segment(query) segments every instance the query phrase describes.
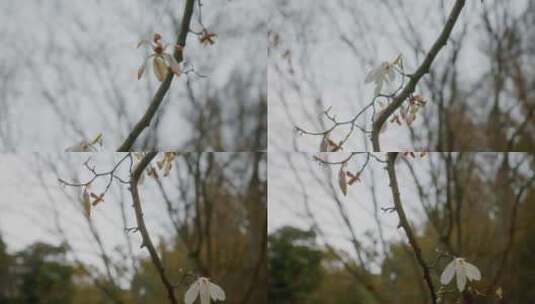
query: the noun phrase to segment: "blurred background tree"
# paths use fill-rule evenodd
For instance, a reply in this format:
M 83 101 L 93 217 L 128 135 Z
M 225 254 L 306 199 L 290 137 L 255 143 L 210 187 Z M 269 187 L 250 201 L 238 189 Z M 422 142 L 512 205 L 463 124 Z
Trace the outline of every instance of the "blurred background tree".
M 60 246 L 54 246 L 43 243 L 37 243 L 33 244 L 24 250 L 10 256 L 5 250 L 5 245 L 0 241 L 0 282 L 1 291 L 0 298 L 2 303 L 11 303 L 16 304 L 21 303 L 72 303 L 74 292 L 74 285 L 72 280 L 73 274 L 73 267 L 67 263 L 65 255 L 66 251 L 64 247 Z
M 432 281 L 442 303 L 532 303 L 534 295 L 533 286 L 535 278 L 535 223 L 535 153 L 440 153 L 436 152 L 422 158 L 402 158 L 396 166 L 399 176 L 401 197 L 425 261 L 430 269 Z M 310 155 L 287 154 L 289 171 L 274 171 L 279 175 L 288 174 L 289 180 L 274 185 L 272 207 L 280 210 L 273 212 L 275 217 L 292 210 L 308 222 L 313 232 L 289 226 L 283 226 L 273 231 L 269 238 L 271 280 L 269 294 L 277 298 L 277 303 L 412 303 L 430 303 L 429 292 L 412 248 L 408 243 L 391 208 L 388 179 L 384 175 L 383 165 L 373 163 L 367 167 L 358 186 L 351 186 L 346 200 L 337 189 L 337 168 L 332 176 L 328 168 L 311 166 L 309 172 L 301 166 L 300 159 L 311 164 Z M 464 293 L 459 293 L 454 283 L 444 286 L 439 281 L 440 275 L 453 256 L 462 257 L 479 268 L 483 279 L 470 282 Z M 362 227 L 363 218 L 373 213 L 374 200 L 377 200 L 377 218 L 370 217 L 376 228 Z M 373 188 L 386 192 L 375 197 L 369 194 Z M 347 228 L 355 234 L 355 240 L 343 233 Z M 295 209 L 296 202 L 302 202 L 303 209 Z M 347 251 L 356 244 L 359 251 Z M 339 159 L 344 159 L 348 155 L 340 152 Z M 351 162 L 346 168 L 359 165 Z M 290 170 L 292 166 L 301 170 Z M 299 188 L 300 183 L 307 186 Z
M 315 232 L 311 231 L 306 231 L 291 227 L 283 227 L 273 233 L 269 237 L 269 259 L 270 279 L 269 300 L 278 303 L 301 303 L 309 301 L 313 298 L 311 293 L 318 287 L 322 279 L 321 261 L 323 252 L 317 248 Z

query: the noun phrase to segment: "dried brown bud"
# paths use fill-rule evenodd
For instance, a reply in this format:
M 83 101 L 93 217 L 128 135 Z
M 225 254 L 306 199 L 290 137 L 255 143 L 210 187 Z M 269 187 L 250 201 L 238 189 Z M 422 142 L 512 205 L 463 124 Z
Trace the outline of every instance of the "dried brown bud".
M 154 43 L 159 44 L 162 37 L 161 34 L 157 33 L 154 33 L 153 40 Z

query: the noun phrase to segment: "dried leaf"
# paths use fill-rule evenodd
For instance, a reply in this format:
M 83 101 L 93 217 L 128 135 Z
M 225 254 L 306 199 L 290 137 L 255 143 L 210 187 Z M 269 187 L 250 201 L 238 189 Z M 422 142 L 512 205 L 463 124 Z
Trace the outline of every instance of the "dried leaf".
M 338 175 L 338 180 L 340 189 L 344 195 L 345 197 L 347 194 L 347 186 L 346 175 L 344 171 L 344 166 L 341 166 Z
M 145 63 L 143 63 L 138 70 L 138 80 L 141 79 L 142 76 L 144 72 L 145 68 Z
M 89 219 L 91 211 L 91 206 L 90 197 L 89 193 L 84 189 L 82 200 L 84 210 L 85 214 Z
M 328 152 L 329 140 L 326 134 L 322 139 L 320 146 L 320 152 Z
M 160 82 L 164 80 L 167 75 L 168 68 L 163 58 L 159 56 L 155 56 L 153 61 L 154 67 L 154 72 L 156 77 Z

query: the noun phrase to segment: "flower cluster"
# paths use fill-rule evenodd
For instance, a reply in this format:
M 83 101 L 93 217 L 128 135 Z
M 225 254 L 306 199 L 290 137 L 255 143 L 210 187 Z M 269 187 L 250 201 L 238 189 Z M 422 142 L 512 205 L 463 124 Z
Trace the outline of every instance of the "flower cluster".
M 143 39 L 138 44 L 138 48 L 143 45 L 150 45 L 153 51 L 144 61 L 138 70 L 138 79 L 142 78 L 147 62 L 152 58 L 153 65 L 153 69 L 156 77 L 159 81 L 163 81 L 166 77 L 170 69 L 176 76 L 180 76 L 181 72 L 180 64 L 176 60 L 173 55 L 165 52 L 169 44 L 164 43 L 160 34 L 155 32 L 151 40 L 147 40 Z M 175 45 L 175 49 L 182 50 L 183 46 L 179 45 Z
M 403 120 L 409 127 L 416 118 L 416 114 L 417 114 L 419 110 L 425 106 L 427 102 L 426 98 L 424 96 L 417 94 L 419 95 L 412 95 L 408 101 L 408 105 L 404 106 L 400 106 L 399 115 L 394 115 L 390 121 L 392 123 L 396 123 L 401 126 Z
M 158 170 L 163 170 L 163 177 L 168 176 L 173 166 L 173 164 L 176 158 L 176 152 L 164 152 L 163 158 L 160 160 L 156 162 Z M 159 178 L 159 175 L 157 171 L 154 167 L 150 166 L 147 170 L 147 175 L 150 176 L 154 177 L 155 179 Z

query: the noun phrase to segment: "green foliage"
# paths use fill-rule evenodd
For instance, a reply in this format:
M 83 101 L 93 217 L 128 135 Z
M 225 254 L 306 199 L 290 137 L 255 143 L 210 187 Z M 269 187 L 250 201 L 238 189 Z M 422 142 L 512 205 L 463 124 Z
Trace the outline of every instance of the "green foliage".
M 10 266 L 13 261 L 12 257 L 8 255 L 6 246 L 0 234 L 0 303 L 7 303 L 9 299 L 9 296 L 13 290 L 12 285 L 13 280 L 11 275 L 9 271 L 10 270 Z
M 72 267 L 66 264 L 65 255 L 65 249 L 61 246 L 57 247 L 42 243 L 37 243 L 18 253 L 15 258 L 19 261 L 17 274 L 20 275 L 21 280 L 20 293 L 20 301 L 24 303 L 47 303 L 54 304 L 71 303 L 74 289 L 71 279 L 73 271 Z
M 341 264 L 338 257 L 332 255 L 325 251 L 322 262 L 322 279 L 319 285 L 312 294 L 312 301 L 309 303 L 326 304 L 351 304 L 374 303 L 372 298 L 367 293 L 362 286 L 357 283 L 354 276 L 345 269 Z M 357 265 L 352 265 L 356 271 L 357 269 Z
M 269 296 L 270 302 L 277 303 L 307 303 L 310 299 L 310 293 L 320 285 L 322 273 L 321 268 L 322 252 L 316 248 L 315 240 L 316 236 L 313 231 L 305 231 L 291 227 L 283 227 L 269 236 L 269 251 L 270 283 Z
M 13 304 L 31 303 L 54 304 L 63 304 L 72 303 L 72 299 L 74 292 L 74 287 L 72 281 L 73 268 L 65 261 L 65 248 L 62 246 L 54 246 L 43 243 L 36 243 L 21 251 L 13 255 L 7 253 L 5 244 L 0 237 L 0 303 Z

